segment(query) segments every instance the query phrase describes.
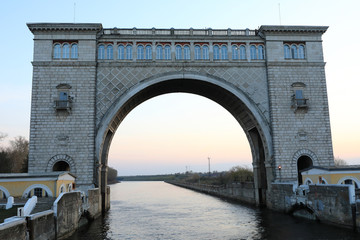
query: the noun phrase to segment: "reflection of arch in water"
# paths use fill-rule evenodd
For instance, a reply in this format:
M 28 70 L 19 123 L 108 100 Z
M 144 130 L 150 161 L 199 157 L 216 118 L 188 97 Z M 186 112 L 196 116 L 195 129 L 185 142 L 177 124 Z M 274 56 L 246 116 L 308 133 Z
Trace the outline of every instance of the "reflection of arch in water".
M 96 158 L 98 159 L 99 167 L 97 174 L 101 174 L 97 178 L 102 190 L 102 195 L 105 195 L 108 153 L 115 131 L 129 112 L 144 101 L 163 94 L 180 92 L 196 94 L 207 98 L 219 104 L 232 114 L 242 127 L 248 139 L 252 154 L 254 170 L 254 177 L 255 185 L 257 190 L 256 195 L 259 203 L 265 203 L 267 184 L 273 179 L 270 159 L 272 159 L 272 142 L 270 126 L 263 113 L 255 103 L 243 92 L 238 88 L 217 77 L 195 73 L 169 73 L 150 78 L 142 81 L 138 84 L 131 88 L 115 101 L 112 106 L 105 114 L 98 125 L 98 129 L 96 135 Z

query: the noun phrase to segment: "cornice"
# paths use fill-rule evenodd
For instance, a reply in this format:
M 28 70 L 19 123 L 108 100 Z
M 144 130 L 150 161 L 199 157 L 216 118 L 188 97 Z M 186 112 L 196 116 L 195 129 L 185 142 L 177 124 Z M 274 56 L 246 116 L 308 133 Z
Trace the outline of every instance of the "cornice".
M 46 67 L 54 67 L 52 66 L 61 67 L 96 67 L 97 63 L 94 61 L 33 61 L 32 64 L 35 68 L 35 66 Z
M 98 23 L 27 23 L 28 28 L 29 28 L 32 33 L 42 31 L 93 31 L 98 32 L 102 30 L 102 24 Z
M 282 61 L 274 62 L 268 61 L 270 62 L 266 62 L 266 66 L 269 67 L 323 67 L 327 64 L 324 62 L 306 62 L 302 61 L 296 62 Z
M 301 33 L 321 33 L 321 34 L 325 33 L 328 28 L 328 26 L 310 26 L 292 25 L 263 25 L 259 28 L 259 32 L 263 32 L 265 33 L 269 32 L 276 33 L 292 33 L 296 32 Z

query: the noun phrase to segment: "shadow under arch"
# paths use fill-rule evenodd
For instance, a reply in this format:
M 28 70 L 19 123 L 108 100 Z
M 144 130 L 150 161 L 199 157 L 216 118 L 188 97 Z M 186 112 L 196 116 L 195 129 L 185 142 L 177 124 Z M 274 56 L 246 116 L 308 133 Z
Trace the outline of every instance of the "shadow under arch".
M 107 181 L 107 164 L 108 154 L 112 139 L 116 130 L 128 113 L 137 106 L 149 99 L 163 94 L 180 92 L 196 94 L 207 98 L 217 103 L 223 107 L 233 115 L 243 129 L 250 145 L 253 160 L 254 174 L 255 193 L 257 204 L 262 205 L 266 203 L 266 191 L 273 178 L 272 158 L 273 154 L 270 125 L 263 113 L 261 112 L 256 103 L 237 87 L 217 77 L 189 72 L 176 72 L 163 74 L 143 80 L 128 90 L 114 102 L 100 121 L 96 130 L 95 149 L 97 169 L 94 173 L 94 179 L 98 181 L 96 185 L 101 188 L 103 210 L 105 202 Z

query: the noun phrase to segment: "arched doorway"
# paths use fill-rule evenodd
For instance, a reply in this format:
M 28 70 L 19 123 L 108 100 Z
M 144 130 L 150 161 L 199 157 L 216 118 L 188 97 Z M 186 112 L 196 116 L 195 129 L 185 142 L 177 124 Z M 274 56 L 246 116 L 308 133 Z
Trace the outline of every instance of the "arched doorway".
M 64 161 L 59 161 L 55 163 L 52 170 L 55 171 L 70 171 L 70 167 L 68 163 Z
M 310 167 L 313 166 L 313 162 L 311 158 L 308 156 L 304 155 L 299 158 L 297 162 L 298 176 L 298 181 L 299 185 L 303 184 L 302 178 L 301 171 Z
M 149 99 L 163 94 L 180 92 L 196 94 L 207 98 L 219 104 L 232 114 L 243 129 L 250 145 L 253 161 L 254 173 L 255 193 L 258 204 L 266 204 L 266 192 L 268 183 L 272 181 L 273 176 L 272 169 L 272 146 L 269 122 L 257 105 L 244 93 L 236 87 L 217 78 L 190 73 L 175 73 L 142 81 L 116 100 L 112 106 L 100 121 L 96 135 L 96 154 L 98 162 L 98 170 L 95 177 L 98 181 L 97 185 L 101 188 L 103 209 L 106 209 L 105 204 L 107 180 L 107 161 L 110 144 L 116 130 L 128 113 L 137 106 L 143 102 Z

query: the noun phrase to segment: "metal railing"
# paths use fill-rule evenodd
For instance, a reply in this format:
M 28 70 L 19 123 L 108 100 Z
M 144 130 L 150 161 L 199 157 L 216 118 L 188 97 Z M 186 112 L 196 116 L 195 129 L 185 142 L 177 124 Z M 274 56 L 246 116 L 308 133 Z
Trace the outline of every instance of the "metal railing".
M 54 103 L 54 108 L 57 110 L 71 110 L 72 106 L 72 102 L 69 100 L 55 100 Z
M 301 98 L 297 98 L 293 97 L 292 102 L 293 107 L 297 109 L 298 108 L 308 108 L 308 102 L 307 104 L 308 99 L 303 98 L 299 99 Z

